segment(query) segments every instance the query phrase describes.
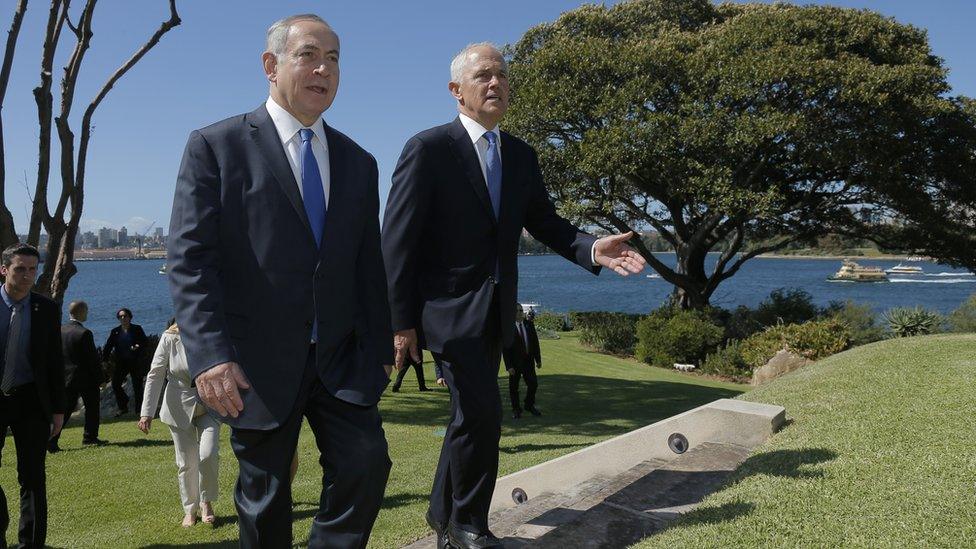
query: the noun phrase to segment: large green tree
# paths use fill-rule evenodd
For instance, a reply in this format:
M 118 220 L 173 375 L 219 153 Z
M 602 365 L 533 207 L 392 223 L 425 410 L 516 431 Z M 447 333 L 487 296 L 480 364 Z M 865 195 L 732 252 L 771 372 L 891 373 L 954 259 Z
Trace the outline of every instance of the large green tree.
M 781 5 L 714 5 L 706 0 L 639 0 L 608 6 L 587 5 L 531 29 L 508 51 L 514 100 L 505 127 L 535 145 L 550 189 L 563 212 L 583 222 L 614 231 L 654 229 L 676 249 L 675 269 L 654 258 L 640 242 L 634 242 L 657 272 L 675 286 L 676 299 L 683 307 L 704 307 L 719 285 L 754 256 L 833 233 L 875 240 L 976 268 L 976 110 L 968 99 L 951 97 L 942 60 L 932 54 L 924 31 L 867 10 Z M 705 264 L 708 252 L 720 252 L 714 263 Z

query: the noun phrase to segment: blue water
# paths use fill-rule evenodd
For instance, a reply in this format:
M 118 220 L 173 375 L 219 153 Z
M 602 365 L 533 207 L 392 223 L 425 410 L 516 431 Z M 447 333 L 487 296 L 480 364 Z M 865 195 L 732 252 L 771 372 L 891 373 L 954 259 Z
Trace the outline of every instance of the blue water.
M 741 304 L 754 307 L 773 290 L 782 287 L 800 287 L 811 293 L 817 304 L 824 305 L 834 300 L 851 300 L 871 305 L 878 312 L 897 306 L 920 305 L 943 312 L 950 312 L 976 291 L 976 277 L 967 272 L 928 262 L 912 263 L 923 267 L 926 275 L 893 275 L 890 283 L 862 284 L 825 281 L 841 266 L 839 260 L 758 258 L 747 262 L 736 275 L 721 285 L 712 300 L 715 305 L 731 307 Z M 520 301 L 540 304 L 543 309 L 562 312 L 573 310 L 602 310 L 642 313 L 658 307 L 672 290 L 671 286 L 662 280 L 646 278 L 651 270 L 624 278 L 606 270 L 598 278 L 557 256 L 522 256 L 520 260 Z M 117 325 L 115 314 L 119 307 L 129 307 L 135 315 L 134 321 L 140 324 L 150 333 L 159 333 L 173 312 L 165 277 L 157 273 L 163 261 L 129 260 L 84 262 L 77 263 L 78 273 L 71 281 L 66 300 L 83 299 L 89 303 L 90 315 L 87 325 L 93 330 L 98 345 L 102 344 L 113 326 Z M 861 265 L 889 268 L 898 261 L 860 260 Z M 669 266 L 674 264 L 673 254 L 659 254 L 658 258 Z

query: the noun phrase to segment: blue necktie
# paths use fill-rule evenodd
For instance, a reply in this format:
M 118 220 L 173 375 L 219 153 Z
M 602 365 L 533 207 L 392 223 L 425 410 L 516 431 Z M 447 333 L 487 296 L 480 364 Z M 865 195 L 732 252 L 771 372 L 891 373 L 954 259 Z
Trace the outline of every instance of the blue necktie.
M 317 246 L 321 246 L 326 214 L 326 206 L 321 174 L 312 147 L 312 139 L 314 135 L 312 130 L 306 128 L 299 130 L 301 145 L 300 149 L 303 199 L 305 209 Z
M 502 177 L 502 168 L 498 149 L 497 136 L 494 132 L 489 131 L 484 134 L 485 139 L 489 142 L 486 158 L 486 171 L 488 192 L 495 216 L 496 220 L 499 216 L 501 195 Z
M 313 153 L 311 140 L 314 134 L 312 130 L 306 128 L 299 130 L 301 145 L 300 149 L 303 198 L 304 205 L 317 247 L 321 246 L 326 214 L 326 206 L 323 185 L 317 161 Z M 313 342 L 317 342 L 317 313 L 313 321 L 311 338 Z

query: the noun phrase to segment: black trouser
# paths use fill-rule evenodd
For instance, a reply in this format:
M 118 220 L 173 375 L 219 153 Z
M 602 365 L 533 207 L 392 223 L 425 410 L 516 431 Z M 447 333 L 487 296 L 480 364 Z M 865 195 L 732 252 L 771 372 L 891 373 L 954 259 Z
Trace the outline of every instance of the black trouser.
M 519 412 L 521 409 L 519 394 L 519 385 L 520 379 L 524 378 L 526 386 L 526 397 L 524 403 L 525 408 L 534 407 L 538 383 L 534 363 L 530 360 L 526 360 L 509 372 L 509 390 L 512 409 Z
M 483 336 L 449 355 L 441 353 L 435 354 L 435 359 L 442 361 L 443 374 L 451 394 L 451 414 L 434 479 L 430 501 L 430 511 L 433 519 L 444 526 L 450 521 L 465 530 L 480 534 L 488 533 L 488 513 L 498 471 L 498 457 L 501 428 L 501 401 L 497 378 L 501 355 L 501 345 L 496 302 L 488 314 L 489 321 Z
M 83 440 L 90 441 L 97 439 L 100 421 L 100 393 L 99 386 L 87 382 L 83 383 L 75 381 L 66 386 L 66 400 L 68 408 L 65 412 L 64 428 L 66 428 L 71 416 L 77 408 L 79 396 L 85 406 Z M 57 445 L 61 432 L 51 440 L 51 445 Z
M 51 423 L 42 410 L 36 388 L 33 383 L 15 390 L 12 396 L 0 396 L 0 452 L 3 448 L 8 428 L 12 431 L 16 451 L 18 480 L 20 488 L 20 517 L 18 537 L 21 547 L 42 548 L 46 540 L 47 514 L 45 463 L 47 444 L 50 435 Z M 9 514 L 6 496 L 0 486 L 0 541 L 4 540 L 9 521 Z
M 115 367 L 112 377 L 112 386 L 116 399 L 119 411 L 128 411 L 129 398 L 124 389 L 124 383 L 126 375 L 130 375 L 132 383 L 135 408 L 136 413 L 140 412 L 142 403 L 144 382 L 146 374 L 139 365 L 137 358 L 125 359 L 121 359 L 116 356 Z
M 235 503 L 239 516 L 240 546 L 244 548 L 292 548 L 292 509 L 290 469 L 301 427 L 303 414 L 307 418 L 316 440 L 324 473 L 319 509 L 314 517 L 308 544 L 310 548 L 333 547 L 342 548 L 365 547 L 372 527 L 380 508 L 391 464 L 377 406 L 364 407 L 347 403 L 334 397 L 324 388 L 315 372 L 314 353 L 310 353 L 301 389 L 293 412 L 283 424 L 272 430 L 232 429 L 231 444 L 240 464 L 240 474 L 235 489 Z
M 409 359 L 408 364 L 398 372 L 393 388 L 398 390 L 401 386 L 404 378 L 410 368 L 407 366 L 412 366 L 416 374 L 418 382 L 418 386 L 420 390 L 426 390 L 426 388 L 423 370 L 422 362 L 417 362 Z

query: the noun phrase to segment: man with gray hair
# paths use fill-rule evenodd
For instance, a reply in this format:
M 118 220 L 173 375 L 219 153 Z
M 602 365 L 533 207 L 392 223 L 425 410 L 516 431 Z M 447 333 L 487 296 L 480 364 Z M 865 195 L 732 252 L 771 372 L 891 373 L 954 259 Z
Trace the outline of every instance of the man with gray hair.
M 407 141 L 394 173 L 383 226 L 383 251 L 388 274 L 397 368 L 408 354 L 419 360 L 419 346 L 430 350 L 441 365 L 451 396 L 452 412 L 434 479 L 427 520 L 438 536 L 438 547 L 480 548 L 501 546 L 488 529 L 488 511 L 498 469 L 501 405 L 497 379 L 501 349 L 513 342 L 518 273 L 517 262 L 518 240 L 524 228 L 559 254 L 596 274 L 603 265 L 622 275 L 641 272 L 645 260 L 625 243 L 633 233 L 598 238 L 585 234 L 557 214 L 543 183 L 536 154 L 528 144 L 498 128 L 509 104 L 508 67 L 500 51 L 489 43 L 466 46 L 452 61 L 449 88 L 460 114 L 453 122 L 423 131 Z
M 308 547 L 365 547 L 381 503 L 391 464 L 377 406 L 392 369 L 393 349 L 378 220 L 378 180 L 376 160 L 350 139 L 323 122 L 322 113 L 332 105 L 339 82 L 339 39 L 329 25 L 316 15 L 296 15 L 272 24 L 262 58 L 271 96 L 256 109 L 191 133 L 180 168 L 172 213 L 167 264 L 171 291 L 190 370 L 200 397 L 210 411 L 232 427 L 231 443 L 241 468 L 235 491 L 241 547 L 292 547 L 292 518 L 289 473 L 304 415 L 314 434 L 324 470 L 320 507 L 313 520 Z

